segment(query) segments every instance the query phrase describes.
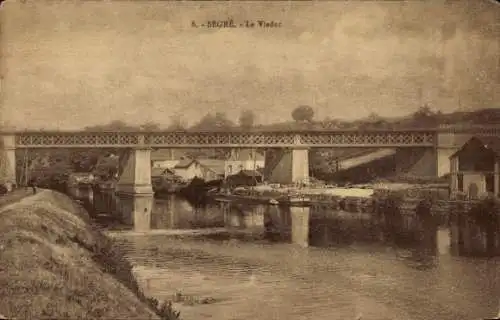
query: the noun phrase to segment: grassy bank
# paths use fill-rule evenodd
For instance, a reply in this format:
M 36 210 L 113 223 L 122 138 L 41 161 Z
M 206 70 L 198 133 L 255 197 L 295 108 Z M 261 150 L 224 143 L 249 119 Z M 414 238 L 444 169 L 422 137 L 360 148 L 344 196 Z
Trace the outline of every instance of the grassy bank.
M 4 194 L 0 196 L 0 207 L 6 206 L 7 205 L 18 201 L 25 197 L 33 194 L 32 190 L 31 189 L 27 190 L 23 188 L 21 189 L 17 189 L 12 192 Z
M 110 240 L 90 226 L 87 213 L 79 206 L 63 194 L 44 190 L 35 195 L 1 207 L 0 212 L 0 313 L 8 318 L 25 319 L 176 319 L 166 313 L 160 317 L 160 312 L 152 306 L 141 293 L 136 282 L 131 274 L 131 267 L 113 247 Z

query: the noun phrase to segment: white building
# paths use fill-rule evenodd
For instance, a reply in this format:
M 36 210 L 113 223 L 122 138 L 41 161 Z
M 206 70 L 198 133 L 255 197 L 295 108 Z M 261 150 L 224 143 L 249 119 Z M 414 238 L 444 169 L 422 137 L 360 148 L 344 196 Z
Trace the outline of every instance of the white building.
M 263 169 L 265 165 L 265 156 L 259 152 L 255 150 L 245 149 L 240 150 L 233 150 L 229 159 L 225 163 L 225 176 L 236 174 L 242 170 L 254 170 Z
M 180 176 L 184 180 L 188 181 L 196 177 L 203 179 L 207 181 L 216 180 L 224 178 L 224 160 L 207 160 L 185 159 L 176 164 L 173 169 L 176 175 Z
M 245 149 L 236 149 L 232 150 L 231 155 L 228 160 L 220 160 L 198 159 L 195 161 L 186 156 L 185 152 L 180 149 L 161 149 L 151 152 L 151 164 L 152 170 L 169 169 L 174 170 L 176 174 L 186 180 L 190 180 L 196 176 L 208 180 L 213 180 L 217 179 L 221 176 L 226 177 L 230 175 L 236 174 L 242 170 L 256 170 L 263 169 L 265 164 L 265 156 L 261 153 L 255 150 Z

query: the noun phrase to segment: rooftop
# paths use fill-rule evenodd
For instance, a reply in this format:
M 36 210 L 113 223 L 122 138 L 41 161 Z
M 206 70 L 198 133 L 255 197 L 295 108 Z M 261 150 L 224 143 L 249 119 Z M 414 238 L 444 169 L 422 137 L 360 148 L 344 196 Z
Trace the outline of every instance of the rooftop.
M 224 174 L 225 170 L 225 161 L 223 160 L 209 159 L 182 159 L 184 160 L 180 160 L 175 166 L 174 169 L 178 169 L 185 168 L 189 167 L 193 162 L 198 163 L 202 166 L 216 173 L 220 174 Z
M 224 174 L 225 172 L 225 162 L 224 160 L 206 159 L 201 159 L 197 160 L 201 165 L 214 172 L 218 174 Z
M 167 173 L 173 173 L 169 170 L 171 169 L 159 168 L 152 168 L 151 171 L 151 176 L 155 177 L 165 175 Z
M 457 151 L 450 156 L 450 158 L 454 157 L 455 156 L 462 151 L 468 146 L 475 143 L 476 144 L 480 145 L 484 148 L 493 152 L 498 156 L 500 155 L 500 137 L 494 136 L 473 136 Z
M 182 159 L 173 167 L 177 169 L 184 168 L 188 168 L 193 162 L 197 162 L 197 160 L 191 159 Z

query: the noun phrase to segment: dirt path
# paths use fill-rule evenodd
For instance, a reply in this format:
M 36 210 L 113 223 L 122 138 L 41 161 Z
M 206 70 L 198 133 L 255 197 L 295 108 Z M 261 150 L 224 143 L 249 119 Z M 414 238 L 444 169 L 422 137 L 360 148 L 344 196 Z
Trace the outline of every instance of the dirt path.
M 31 190 L 27 191 L 23 189 L 19 189 L 10 193 L 0 196 L 0 208 L 2 208 L 9 205 L 17 202 L 23 199 L 24 198 L 29 197 L 33 194 Z M 39 191 L 43 193 L 43 190 Z

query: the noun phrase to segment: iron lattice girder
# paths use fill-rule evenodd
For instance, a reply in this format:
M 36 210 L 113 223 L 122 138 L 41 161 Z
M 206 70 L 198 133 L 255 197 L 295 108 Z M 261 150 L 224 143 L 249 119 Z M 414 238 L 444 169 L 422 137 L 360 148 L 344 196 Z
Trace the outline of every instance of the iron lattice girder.
M 388 131 L 358 132 L 351 131 L 347 132 L 311 132 L 299 133 L 277 132 L 159 132 L 151 133 L 143 132 L 139 133 L 119 132 L 114 133 L 108 132 L 93 133 L 87 132 L 62 133 L 36 132 L 28 132 L 16 133 L 16 148 L 76 148 L 80 147 L 125 148 L 145 146 L 150 147 L 177 147 L 181 148 L 224 147 L 294 147 L 298 146 L 311 147 L 411 147 L 419 146 L 424 147 L 430 147 L 435 145 L 436 133 L 432 131 Z

